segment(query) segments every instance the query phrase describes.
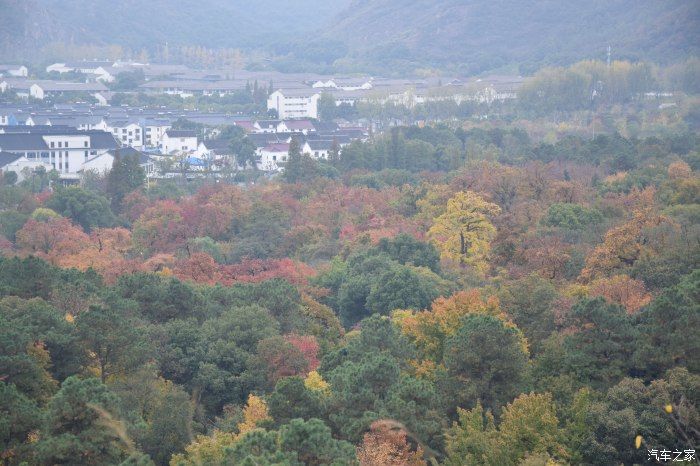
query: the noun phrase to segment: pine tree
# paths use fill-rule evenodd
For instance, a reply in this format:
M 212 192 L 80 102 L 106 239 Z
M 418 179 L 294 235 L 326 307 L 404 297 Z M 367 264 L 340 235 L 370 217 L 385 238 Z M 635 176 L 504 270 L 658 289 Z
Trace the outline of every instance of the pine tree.
M 297 138 L 292 138 L 289 149 L 287 162 L 283 176 L 286 181 L 290 183 L 296 183 L 303 177 L 302 168 L 302 164 L 303 164 L 300 144 Z
M 107 183 L 107 192 L 111 197 L 112 207 L 115 212 L 119 212 L 124 197 L 129 193 L 143 186 L 145 179 L 145 173 L 143 169 L 139 164 L 139 159 L 137 154 L 122 157 L 118 149 L 115 153 L 112 168 L 108 176 Z

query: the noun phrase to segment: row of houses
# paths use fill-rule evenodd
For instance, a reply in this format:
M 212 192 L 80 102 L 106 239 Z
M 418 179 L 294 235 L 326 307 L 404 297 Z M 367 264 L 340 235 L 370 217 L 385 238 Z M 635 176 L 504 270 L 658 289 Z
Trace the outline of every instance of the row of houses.
M 292 138 L 298 139 L 303 152 L 317 159 L 327 159 L 333 151 L 339 154 L 344 146 L 355 140 L 368 138 L 368 132 L 365 128 L 345 126 L 305 119 L 275 120 L 256 120 L 220 114 L 157 112 L 151 110 L 115 108 L 109 113 L 104 107 L 88 107 L 76 104 L 50 108 L 14 107 L 0 108 L 0 151 L 22 156 L 12 160 L 14 165 L 43 166 L 48 170 L 56 170 L 64 180 L 76 180 L 84 170 L 104 171 L 110 169 L 113 156 L 107 152 L 119 150 L 137 150 L 150 160 L 187 159 L 189 164 L 200 169 L 231 164 L 236 158 L 226 139 L 218 138 L 221 126 L 239 126 L 255 149 L 257 168 L 267 171 L 279 171 L 286 160 Z M 181 118 L 213 122 L 214 126 L 198 131 L 174 129 L 172 123 Z

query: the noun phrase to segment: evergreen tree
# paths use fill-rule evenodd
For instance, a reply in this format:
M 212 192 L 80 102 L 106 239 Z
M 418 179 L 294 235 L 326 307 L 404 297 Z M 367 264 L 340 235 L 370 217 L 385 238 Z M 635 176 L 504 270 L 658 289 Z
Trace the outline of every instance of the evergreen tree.
M 290 144 L 287 162 L 283 176 L 286 181 L 290 183 L 295 183 L 301 180 L 303 175 L 302 168 L 303 163 L 302 158 L 301 148 L 298 138 L 293 137 Z
M 127 194 L 143 186 L 145 179 L 145 173 L 143 169 L 139 164 L 139 157 L 135 154 L 122 157 L 118 149 L 115 153 L 112 167 L 107 179 L 107 191 L 111 198 L 113 209 L 118 212 L 120 209 L 122 201 Z

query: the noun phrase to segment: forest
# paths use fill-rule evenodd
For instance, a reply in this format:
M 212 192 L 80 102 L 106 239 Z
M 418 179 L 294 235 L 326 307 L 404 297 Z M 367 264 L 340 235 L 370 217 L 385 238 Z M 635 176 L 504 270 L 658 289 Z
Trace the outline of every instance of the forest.
M 646 464 L 652 451 L 687 452 L 700 443 L 700 339 L 700 151 L 693 100 L 663 113 L 641 102 L 633 115 L 626 100 L 605 92 L 607 111 L 589 121 L 596 134 L 575 130 L 572 112 L 590 111 L 564 92 L 556 110 L 525 89 L 522 102 L 534 119 L 480 121 L 399 127 L 333 151 L 328 161 L 314 161 L 293 144 L 282 177 L 252 181 L 173 179 L 147 182 L 136 158 L 118 156 L 108 176 L 86 178 L 80 186 L 61 187 L 42 171 L 21 181 L 7 173 L 0 182 L 0 450 L 3 465 L 457 465 L 526 466 Z M 531 86 L 549 89 L 556 81 L 547 70 Z M 560 78 L 592 71 L 583 65 L 557 74 Z M 233 146 L 242 144 L 241 134 L 222 130 Z M 556 124 L 540 119 L 557 112 Z

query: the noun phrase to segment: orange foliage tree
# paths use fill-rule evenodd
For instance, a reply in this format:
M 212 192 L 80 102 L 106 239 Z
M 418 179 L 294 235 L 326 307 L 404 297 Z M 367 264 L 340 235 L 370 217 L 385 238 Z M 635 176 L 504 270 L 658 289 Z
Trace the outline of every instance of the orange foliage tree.
M 619 304 L 623 306 L 629 314 L 633 314 L 651 302 L 652 296 L 647 291 L 643 282 L 632 278 L 626 275 L 617 275 L 610 278 L 603 278 L 595 280 L 591 283 L 589 290 L 590 295 L 604 297 L 608 302 Z
M 364 436 L 361 444 L 357 448 L 357 456 L 361 466 L 422 466 L 426 465 L 423 455 L 423 449 L 419 445 L 415 451 L 407 441 L 407 433 L 398 423 L 387 420 L 379 420 L 372 423 L 369 431 Z

